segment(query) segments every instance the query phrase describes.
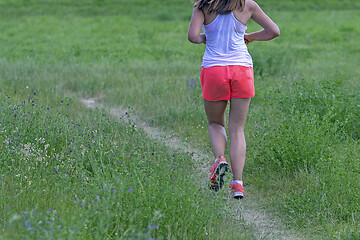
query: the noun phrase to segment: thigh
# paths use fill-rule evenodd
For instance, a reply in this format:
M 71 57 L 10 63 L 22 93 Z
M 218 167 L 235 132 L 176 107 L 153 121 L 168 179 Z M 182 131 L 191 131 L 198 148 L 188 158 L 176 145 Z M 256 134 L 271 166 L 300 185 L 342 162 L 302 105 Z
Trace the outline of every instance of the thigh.
M 227 101 L 221 100 L 223 101 L 209 101 L 205 99 L 204 100 L 204 106 L 208 121 L 209 124 L 213 123 L 217 123 L 225 127 L 226 123 L 225 116 L 225 112 L 227 104 Z
M 229 121 L 229 133 L 239 130 L 243 130 L 245 125 L 247 115 L 249 106 L 250 104 L 251 98 L 231 98 L 230 102 Z

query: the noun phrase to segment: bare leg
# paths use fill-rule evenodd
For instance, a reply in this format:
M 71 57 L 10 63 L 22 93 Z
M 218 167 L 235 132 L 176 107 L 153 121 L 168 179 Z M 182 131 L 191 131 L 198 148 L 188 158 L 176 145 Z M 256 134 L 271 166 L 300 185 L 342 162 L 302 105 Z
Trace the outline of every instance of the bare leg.
M 225 116 L 225 110 L 227 105 L 227 101 L 223 100 L 224 101 L 208 101 L 204 99 L 204 105 L 206 114 L 208 119 L 209 127 L 209 135 L 211 144 L 215 159 L 220 156 L 224 156 L 225 149 L 227 144 L 227 138 L 225 128 L 226 123 Z
M 234 176 L 234 180 L 242 180 L 243 168 L 244 168 L 246 152 L 246 143 L 244 133 L 244 129 L 248 110 L 251 98 L 231 98 L 230 102 L 229 123 L 230 149 L 229 147 L 230 158 L 232 170 Z

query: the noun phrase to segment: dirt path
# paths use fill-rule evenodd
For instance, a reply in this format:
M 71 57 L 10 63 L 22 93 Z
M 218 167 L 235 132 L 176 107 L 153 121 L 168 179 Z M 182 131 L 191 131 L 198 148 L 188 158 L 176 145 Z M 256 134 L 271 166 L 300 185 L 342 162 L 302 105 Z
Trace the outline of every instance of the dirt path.
M 293 232 L 285 228 L 279 219 L 277 219 L 270 215 L 260 204 L 256 194 L 250 194 L 253 192 L 251 188 L 247 188 L 247 197 L 239 201 L 229 200 L 229 205 L 238 218 L 244 220 L 244 222 L 255 230 L 255 238 L 258 239 L 283 240 L 300 240 L 302 239 Z M 209 162 L 204 160 L 213 158 L 212 154 L 206 154 L 197 149 L 195 149 L 183 142 L 173 133 L 169 133 L 169 131 L 164 132 L 160 128 L 153 126 L 146 122 L 142 121 L 136 113 L 132 111 L 131 116 L 132 120 L 136 123 L 137 127 L 143 129 L 149 137 L 166 144 L 170 148 L 183 151 L 188 152 L 193 154 L 193 160 L 197 162 L 200 167 L 198 172 L 202 179 L 201 180 L 205 182 L 207 181 L 208 170 L 210 166 Z M 126 119 L 127 111 L 129 110 L 119 107 L 114 108 L 112 107 L 107 107 L 100 103 L 99 103 L 97 98 L 80 99 L 81 101 L 87 108 L 97 108 L 106 110 L 108 113 L 117 118 Z

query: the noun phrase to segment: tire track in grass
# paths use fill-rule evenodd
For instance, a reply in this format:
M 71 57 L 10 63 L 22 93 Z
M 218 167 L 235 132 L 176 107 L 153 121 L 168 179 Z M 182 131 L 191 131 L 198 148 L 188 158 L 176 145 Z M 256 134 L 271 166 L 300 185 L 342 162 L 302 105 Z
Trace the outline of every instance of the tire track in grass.
M 282 224 L 280 219 L 274 217 L 263 207 L 259 204 L 258 197 L 250 187 L 247 188 L 247 196 L 241 201 L 230 199 L 226 202 L 231 209 L 236 218 L 245 222 L 245 224 L 254 229 L 255 239 L 284 240 L 299 240 L 303 239 L 293 231 L 288 229 Z M 130 120 L 136 123 L 136 127 L 143 129 L 146 134 L 150 137 L 165 144 L 167 146 L 175 150 L 191 153 L 193 159 L 198 165 L 197 172 L 204 186 L 207 187 L 208 173 L 210 166 L 207 159 L 213 159 L 212 155 L 208 153 L 207 154 L 190 146 L 191 145 L 182 141 L 175 134 L 168 131 L 169 130 L 164 131 L 160 128 L 142 120 L 136 113 L 131 112 L 130 116 Z M 116 118 L 129 119 L 128 115 L 128 110 L 121 107 L 108 107 L 100 103 L 99 98 L 95 98 L 79 99 L 87 108 L 96 108 L 105 110 L 109 114 Z

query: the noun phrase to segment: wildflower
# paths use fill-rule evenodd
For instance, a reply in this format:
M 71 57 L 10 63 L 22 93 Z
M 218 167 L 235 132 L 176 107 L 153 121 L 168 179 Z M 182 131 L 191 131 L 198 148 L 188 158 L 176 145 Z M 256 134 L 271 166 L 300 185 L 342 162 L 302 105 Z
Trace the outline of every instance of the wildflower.
M 133 188 L 131 186 L 127 191 L 129 192 L 133 190 Z
M 150 225 L 149 224 L 148 229 L 152 230 L 150 229 L 158 229 L 158 225 L 156 224 L 152 224 L 154 225 Z

